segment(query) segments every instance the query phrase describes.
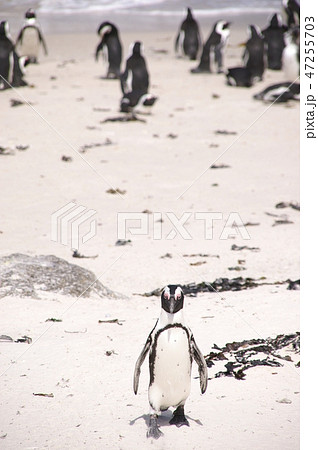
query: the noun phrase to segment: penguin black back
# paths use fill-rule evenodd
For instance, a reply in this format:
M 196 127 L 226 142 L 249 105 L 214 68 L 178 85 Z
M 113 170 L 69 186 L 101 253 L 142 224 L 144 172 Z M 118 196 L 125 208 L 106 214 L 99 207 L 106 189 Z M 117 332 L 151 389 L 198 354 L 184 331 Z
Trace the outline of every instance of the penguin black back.
M 264 65 L 264 39 L 259 29 L 255 25 L 250 25 L 249 28 L 250 38 L 246 43 L 246 47 L 244 52 L 243 59 L 245 63 L 246 68 L 250 70 L 252 77 L 257 79 L 262 80 L 263 75 L 265 66 Z
M 281 19 L 279 15 L 275 13 L 271 18 L 269 26 L 262 31 L 265 41 L 266 47 L 267 67 L 272 70 L 280 70 L 282 67 L 282 54 L 285 46 L 284 35 L 286 28 L 282 24 Z
M 0 76 L 1 74 L 0 81 L 0 87 L 3 89 L 10 86 L 7 84 L 7 80 L 10 84 L 12 82 L 14 62 L 14 44 L 10 38 L 9 29 L 9 25 L 7 21 L 2 21 L 0 24 Z
M 192 12 L 189 7 L 187 10 L 187 17 L 182 23 L 175 42 L 175 51 L 181 53 L 181 52 L 192 60 L 195 60 L 200 47 L 201 41 L 200 35 L 199 26 L 197 22 L 193 17 Z
M 149 76 L 145 60 L 141 52 L 142 43 L 138 41 L 133 44 L 131 56 L 127 59 L 126 63 L 126 67 L 124 72 L 121 78 L 123 82 L 122 85 L 123 93 L 131 91 L 137 91 L 143 94 L 147 93 L 149 85 Z
M 145 59 L 142 54 L 142 43 L 138 41 L 131 46 L 131 56 L 127 59 L 126 64 L 125 71 L 121 74 L 120 79 L 123 96 L 121 100 L 120 107 L 121 112 L 130 113 L 134 114 L 134 108 L 141 106 L 152 107 L 158 97 L 148 93 L 149 81 L 149 75 Z
M 119 36 L 119 29 L 112 23 L 107 21 L 102 23 L 99 27 L 97 32 L 100 37 L 101 35 L 101 40 L 96 49 L 95 55 L 95 59 L 98 60 L 99 53 L 104 50 L 105 59 L 107 59 L 109 64 L 107 73 L 106 78 L 113 79 L 119 78 L 120 74 L 120 67 L 122 59 L 122 47 L 121 42 Z

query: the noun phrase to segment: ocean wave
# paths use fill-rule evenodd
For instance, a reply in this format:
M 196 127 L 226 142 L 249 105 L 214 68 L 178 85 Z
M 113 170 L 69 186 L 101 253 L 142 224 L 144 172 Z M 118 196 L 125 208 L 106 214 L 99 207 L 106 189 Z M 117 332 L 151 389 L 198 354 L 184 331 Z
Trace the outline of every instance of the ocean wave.
M 64 0 L 40 0 L 39 9 L 40 13 L 54 13 L 59 14 L 82 13 L 92 13 L 101 11 L 105 11 L 122 14 L 126 13 L 139 14 L 151 16 L 183 16 L 187 6 L 192 6 L 196 16 L 208 16 L 223 13 L 229 13 L 236 14 L 242 12 L 248 13 L 259 12 L 267 12 L 270 10 L 278 10 L 281 6 L 281 0 L 229 0 L 225 3 L 224 0 L 198 0 L 195 2 L 189 2 L 186 0 L 177 0 L 173 1 L 163 0 Z
M 149 6 L 164 2 L 164 0 L 116 0 L 116 3 L 112 0 L 91 0 L 93 1 L 85 0 L 42 0 L 40 4 L 39 10 L 42 13 L 71 13 L 78 12 L 83 13 L 87 12 L 108 11 L 113 11 L 128 10 L 134 7 L 149 7 Z

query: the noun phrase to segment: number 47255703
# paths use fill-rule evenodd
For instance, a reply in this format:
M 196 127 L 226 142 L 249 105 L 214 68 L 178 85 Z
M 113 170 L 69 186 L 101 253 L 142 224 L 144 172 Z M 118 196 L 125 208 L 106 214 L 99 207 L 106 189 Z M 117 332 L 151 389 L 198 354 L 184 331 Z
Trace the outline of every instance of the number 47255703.
M 315 54 L 314 47 L 314 17 L 305 17 L 305 42 L 304 41 L 305 49 L 305 55 L 309 55 L 305 57 L 305 71 L 308 71 L 304 75 L 311 79 L 314 74 L 314 52 Z M 313 63 L 311 64 L 313 65 L 308 64 L 307 62 Z M 312 40 L 309 39 L 312 38 Z

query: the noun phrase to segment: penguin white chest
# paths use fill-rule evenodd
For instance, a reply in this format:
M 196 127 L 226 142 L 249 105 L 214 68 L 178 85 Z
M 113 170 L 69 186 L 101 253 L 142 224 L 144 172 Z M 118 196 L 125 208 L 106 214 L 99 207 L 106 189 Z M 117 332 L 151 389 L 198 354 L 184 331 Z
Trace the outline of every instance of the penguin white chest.
M 149 400 L 152 407 L 157 410 L 164 410 L 171 406 L 177 406 L 184 403 L 190 393 L 191 381 L 191 358 L 187 331 L 181 327 L 172 327 L 163 331 L 158 335 L 156 343 L 153 348 L 150 357 L 151 383 L 149 389 Z
M 40 43 L 37 29 L 33 28 L 27 28 L 24 32 L 22 44 L 20 50 L 20 54 L 23 56 L 35 57 L 36 59 L 38 56 Z
M 298 78 L 299 74 L 299 64 L 297 52 L 297 46 L 292 44 L 285 47 L 285 48 L 283 52 L 282 59 L 283 70 L 286 80 L 293 82 L 294 81 Z

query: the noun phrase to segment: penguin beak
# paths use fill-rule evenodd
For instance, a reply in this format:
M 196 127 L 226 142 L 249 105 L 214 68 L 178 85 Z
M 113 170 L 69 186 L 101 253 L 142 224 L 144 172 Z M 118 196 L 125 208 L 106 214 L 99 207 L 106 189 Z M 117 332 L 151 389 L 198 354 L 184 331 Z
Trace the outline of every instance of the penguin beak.
M 175 298 L 172 296 L 170 299 L 170 313 L 172 314 L 174 313 L 175 305 Z

